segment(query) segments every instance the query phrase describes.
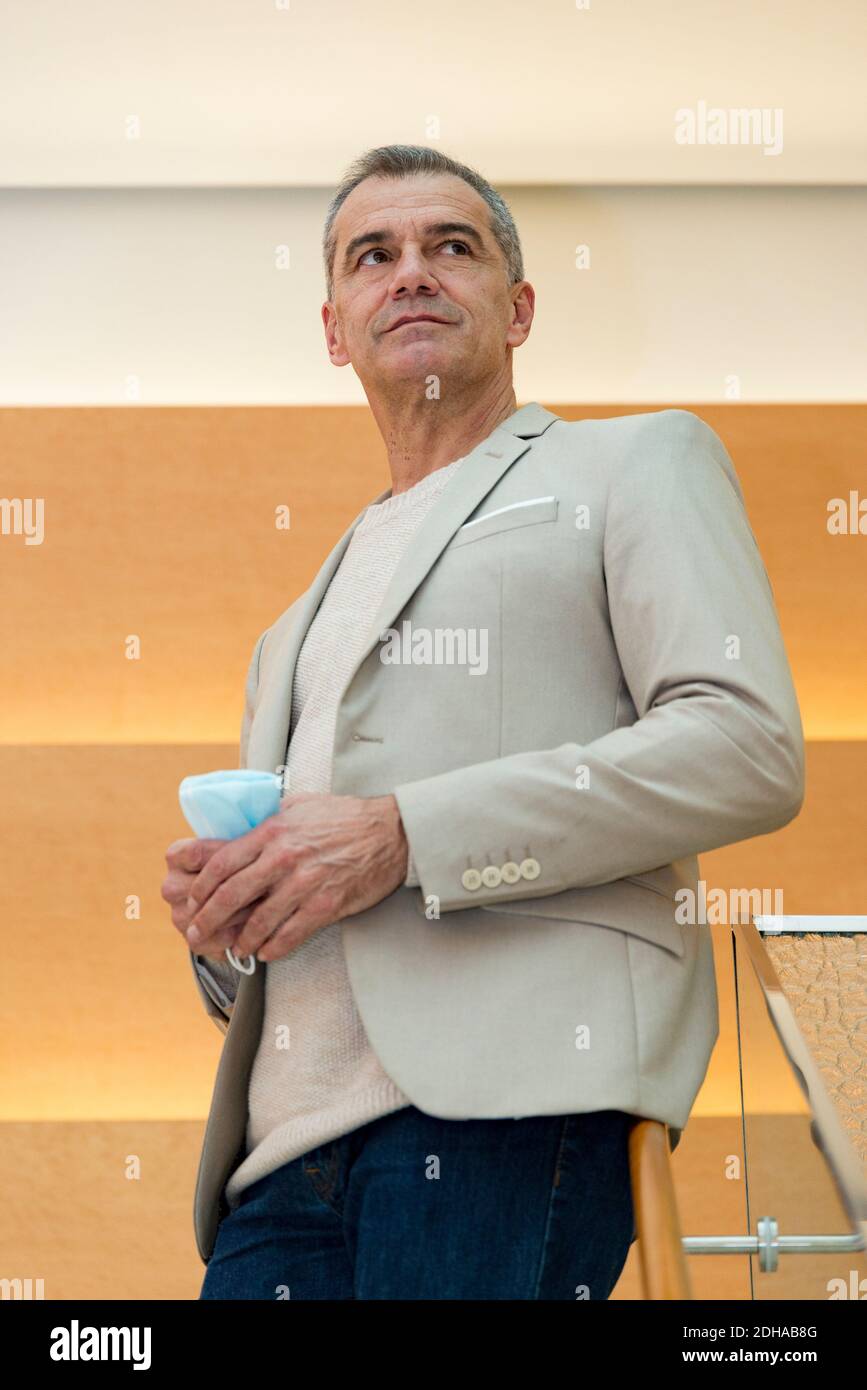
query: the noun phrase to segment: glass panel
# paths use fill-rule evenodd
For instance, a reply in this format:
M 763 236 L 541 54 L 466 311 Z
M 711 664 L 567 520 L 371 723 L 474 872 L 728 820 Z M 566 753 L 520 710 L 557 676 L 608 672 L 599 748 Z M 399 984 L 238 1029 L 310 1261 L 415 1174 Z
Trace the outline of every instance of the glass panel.
M 857 1098 L 859 1063 L 851 1060 L 864 1045 L 863 1027 L 857 1025 L 854 1038 L 844 1031 L 851 1026 L 845 994 L 860 1020 L 857 992 L 867 986 L 864 969 L 852 971 L 841 998 L 840 974 L 827 968 L 827 960 L 841 958 L 831 943 L 809 936 L 760 937 L 753 923 L 733 930 L 744 1136 L 747 1218 L 750 1235 L 758 1235 L 763 1218 L 776 1221 L 780 1237 L 852 1235 L 862 1208 L 857 1190 L 863 1177 L 860 1143 L 865 1107 L 865 1089 Z M 758 1256 L 750 1257 L 753 1299 L 824 1300 L 867 1296 L 867 1260 L 863 1251 L 782 1253 L 775 1273 L 762 1271 Z M 807 1048 L 809 1068 L 804 1064 L 810 1099 L 798 1081 L 800 1067 L 786 1054 L 793 1051 L 791 1029 L 797 1029 L 799 1046 Z M 834 938 L 861 945 L 842 949 L 843 958 L 864 962 L 865 937 Z M 833 1173 L 843 1177 L 849 1209 Z M 827 1146 L 828 1159 L 815 1140 Z M 829 1068 L 836 1053 L 837 1071 Z

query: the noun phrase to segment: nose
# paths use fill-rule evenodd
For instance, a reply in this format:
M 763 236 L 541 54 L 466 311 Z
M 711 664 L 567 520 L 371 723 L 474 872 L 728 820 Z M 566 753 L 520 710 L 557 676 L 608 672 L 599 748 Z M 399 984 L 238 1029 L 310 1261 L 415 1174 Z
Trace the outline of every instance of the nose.
M 390 291 L 391 295 L 397 297 L 413 296 L 415 293 L 434 294 L 439 291 L 439 283 L 422 253 L 417 248 L 404 248 L 399 260 L 395 261 Z

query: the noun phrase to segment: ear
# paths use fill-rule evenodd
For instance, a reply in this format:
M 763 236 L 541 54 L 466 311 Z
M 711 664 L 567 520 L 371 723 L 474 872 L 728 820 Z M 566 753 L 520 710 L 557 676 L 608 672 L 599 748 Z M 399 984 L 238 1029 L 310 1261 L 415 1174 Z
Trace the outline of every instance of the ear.
M 326 345 L 332 365 L 339 367 L 349 365 L 350 357 L 343 343 L 341 330 L 334 305 L 329 300 L 323 304 L 321 311 L 325 333 Z

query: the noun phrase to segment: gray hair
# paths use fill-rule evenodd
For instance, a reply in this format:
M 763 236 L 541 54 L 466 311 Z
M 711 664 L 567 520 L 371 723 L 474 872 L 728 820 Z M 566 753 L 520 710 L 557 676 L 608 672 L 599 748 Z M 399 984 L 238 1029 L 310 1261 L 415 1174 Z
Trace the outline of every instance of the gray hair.
M 464 180 L 484 199 L 490 210 L 489 228 L 503 255 L 509 285 L 516 284 L 524 278 L 523 258 L 517 229 L 505 200 L 478 172 L 431 147 L 404 145 L 391 145 L 368 150 L 355 160 L 345 174 L 332 199 L 327 212 L 322 245 L 328 300 L 332 300 L 336 240 L 334 222 L 340 207 L 355 187 L 367 178 L 374 176 L 399 179 L 421 174 L 451 174 Z

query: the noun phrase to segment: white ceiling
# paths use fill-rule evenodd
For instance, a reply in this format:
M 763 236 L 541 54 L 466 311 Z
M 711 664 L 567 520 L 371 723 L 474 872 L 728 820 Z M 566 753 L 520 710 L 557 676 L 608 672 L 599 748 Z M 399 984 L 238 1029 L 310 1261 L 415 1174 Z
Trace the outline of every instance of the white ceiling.
M 861 183 L 867 172 L 867 2 L 855 0 L 597 0 L 580 10 L 575 0 L 485 0 L 437 0 L 183 0 L 0 0 L 0 186 L 334 185 L 352 156 L 373 145 L 399 142 L 437 145 L 501 183 Z M 768 156 L 758 146 L 680 145 L 674 139 L 675 111 L 704 101 L 708 107 L 783 110 L 783 152 Z M 126 138 L 129 118 L 140 121 L 140 139 Z

